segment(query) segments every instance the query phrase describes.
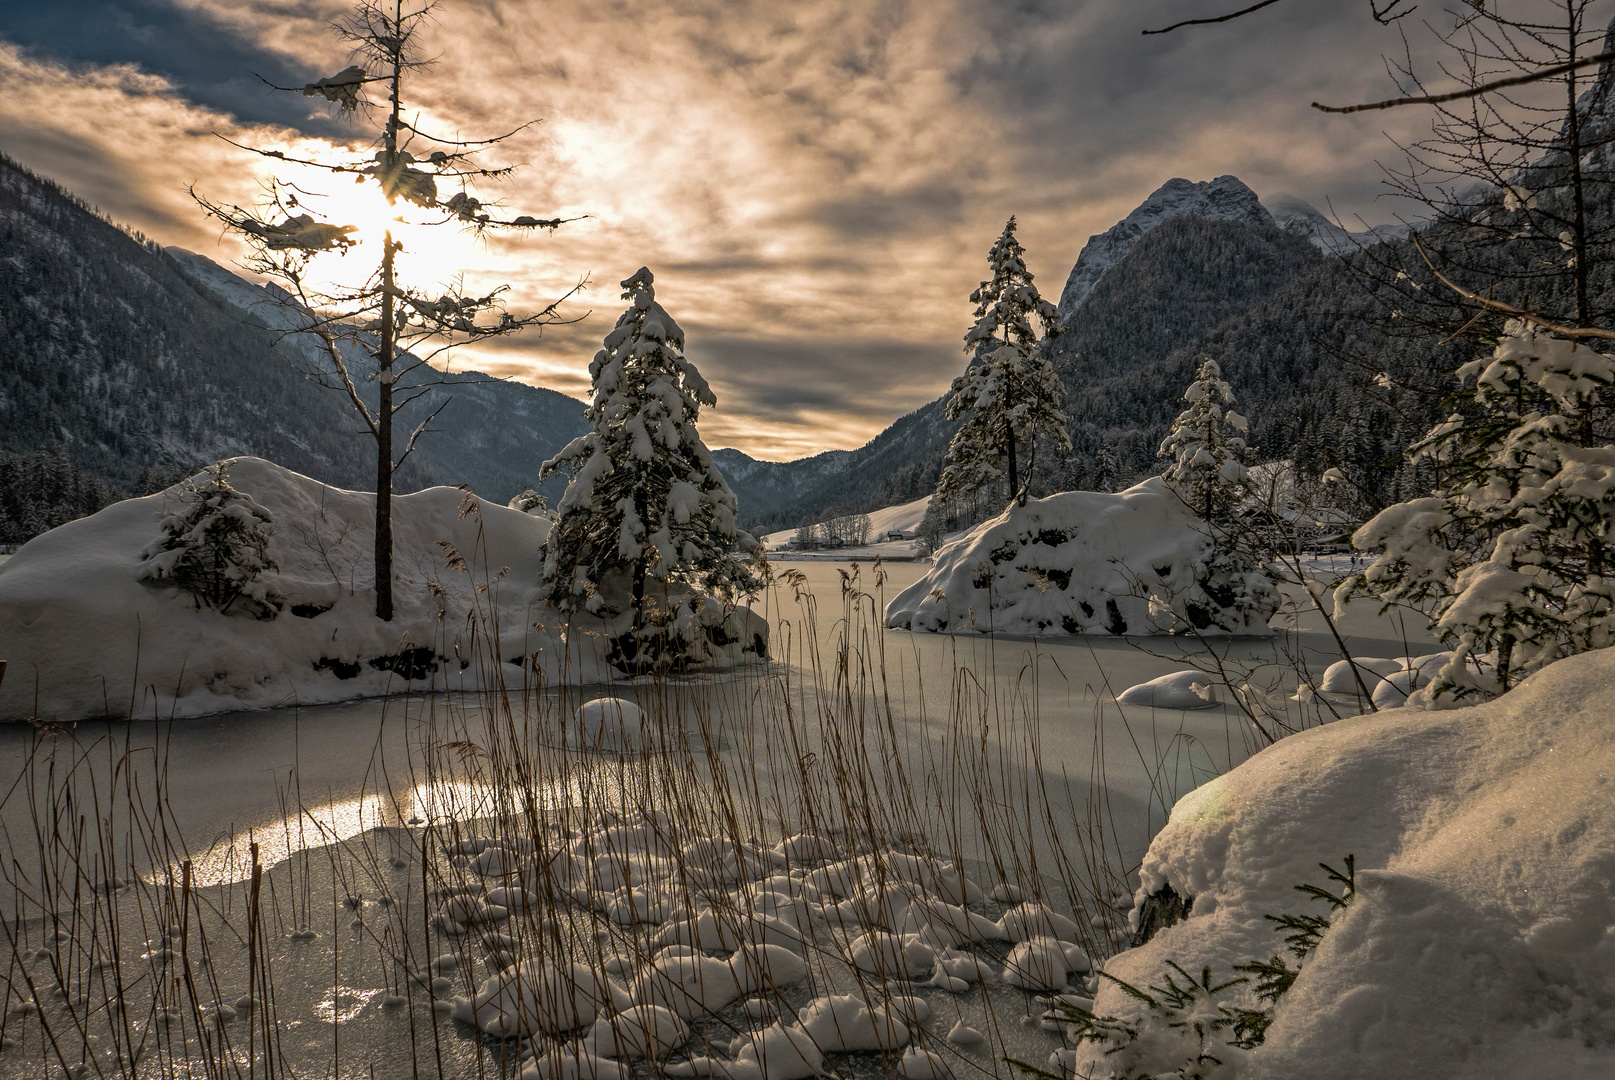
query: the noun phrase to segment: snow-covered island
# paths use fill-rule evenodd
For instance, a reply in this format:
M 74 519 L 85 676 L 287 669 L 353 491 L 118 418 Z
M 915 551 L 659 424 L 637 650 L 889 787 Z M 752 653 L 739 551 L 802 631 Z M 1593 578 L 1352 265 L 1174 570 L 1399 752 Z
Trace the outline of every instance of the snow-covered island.
M 885 612 L 888 627 L 952 633 L 1065 634 L 1265 634 L 1280 599 L 1270 580 L 1255 571 L 1215 568 L 1213 538 L 1180 497 L 1157 477 L 1117 494 L 1066 492 L 1012 507 L 937 551 L 930 572 L 892 599 Z
M 227 462 L 229 483 L 266 513 L 268 570 L 258 581 L 258 594 L 221 609 L 153 574 L 148 549 L 162 537 L 164 521 L 183 512 L 192 498 L 184 486 L 118 504 L 37 537 L 0 566 L 0 654 L 10 662 L 0 692 L 0 719 L 74 720 L 103 716 L 165 717 L 335 701 L 415 690 L 473 689 L 481 684 L 469 658 L 496 654 L 516 679 L 540 677 L 547 681 L 602 682 L 620 674 L 618 642 L 633 617 L 556 609 L 543 584 L 544 545 L 552 522 L 444 486 L 393 498 L 399 606 L 392 621 L 378 620 L 366 581 L 374 527 L 374 495 L 330 487 L 262 460 L 247 458 Z M 692 663 L 726 667 L 767 651 L 767 624 L 747 608 L 712 604 L 694 613 Z

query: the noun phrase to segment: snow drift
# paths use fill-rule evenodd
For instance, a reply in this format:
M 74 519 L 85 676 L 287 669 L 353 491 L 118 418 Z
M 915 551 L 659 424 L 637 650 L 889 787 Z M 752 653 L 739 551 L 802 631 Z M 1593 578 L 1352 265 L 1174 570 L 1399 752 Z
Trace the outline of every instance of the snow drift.
M 1357 890 L 1276 1007 L 1265 1044 L 1247 1053 L 1221 1046 L 1229 1078 L 1607 1076 L 1615 1053 L 1615 772 L 1615 740 L 1610 739 L 1610 702 L 1615 691 L 1615 652 L 1608 649 L 1555 663 L 1496 702 L 1444 712 L 1401 710 L 1351 718 L 1287 738 L 1179 801 L 1145 858 L 1134 913 L 1136 927 L 1147 897 L 1169 888 L 1191 902 L 1187 918 L 1106 964 L 1107 973 L 1137 986 L 1160 985 L 1169 959 L 1196 973 L 1207 963 L 1221 982 L 1233 965 L 1284 953 L 1284 944 L 1266 915 L 1328 912 L 1294 888 L 1300 883 L 1325 884 L 1321 861 L 1339 868 L 1346 854 L 1355 855 Z M 1093 1007 L 1100 1015 L 1136 1016 L 1139 1004 L 1106 980 Z M 1118 1062 L 1088 1046 L 1078 1058 L 1076 1075 L 1106 1077 Z M 1159 1076 L 1167 1061 L 1132 1063 Z
M 342 700 L 413 689 L 476 687 L 480 673 L 460 657 L 487 656 L 497 628 L 497 654 L 518 682 L 524 669 L 538 669 L 547 680 L 602 682 L 613 678 L 614 639 L 628 627 L 628 616 L 610 620 L 558 611 L 544 602 L 539 580 L 548 520 L 477 499 L 456 488 L 434 487 L 394 499 L 396 618 L 388 623 L 375 619 L 371 565 L 374 496 L 333 488 L 258 458 L 233 460 L 229 479 L 273 517 L 268 554 L 278 568 L 264 579 L 280 608 L 259 619 L 238 606 L 223 614 L 178 589 L 143 581 L 143 553 L 183 495 L 183 487 L 120 503 L 36 537 L 0 567 L 0 655 L 10 666 L 0 690 L 0 719 L 71 720 L 100 715 L 180 715 Z M 711 603 L 695 614 L 693 662 L 723 667 L 766 648 L 767 624 L 745 607 L 728 613 Z
M 1263 574 L 1217 569 L 1211 535 L 1176 494 L 1157 476 L 1117 494 L 1065 492 L 1009 509 L 939 549 L 930 571 L 887 605 L 887 627 L 940 632 L 1155 634 L 1181 632 L 1265 634 L 1280 597 Z

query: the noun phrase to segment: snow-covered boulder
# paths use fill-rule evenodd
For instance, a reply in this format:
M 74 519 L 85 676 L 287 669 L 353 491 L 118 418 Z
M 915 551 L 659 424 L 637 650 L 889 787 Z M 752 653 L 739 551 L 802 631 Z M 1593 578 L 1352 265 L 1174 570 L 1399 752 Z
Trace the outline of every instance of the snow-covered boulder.
M 1265 634 L 1280 597 L 1270 581 L 1261 573 L 1215 570 L 1213 541 L 1200 520 L 1158 476 L 1116 494 L 1070 491 L 1012 507 L 941 548 L 929 572 L 898 595 L 886 608 L 887 627 L 938 632 L 992 632 L 1025 634 L 1104 633 L 1138 635 L 1194 631 L 1210 634 Z
M 1293 986 L 1277 1003 L 1264 1045 L 1247 1053 L 1219 1044 L 1215 1051 L 1239 1078 L 1606 1076 L 1615 1053 L 1615 740 L 1611 738 L 1611 701 L 1615 699 L 1615 649 L 1558 661 L 1495 702 L 1443 712 L 1399 710 L 1344 720 L 1288 737 L 1180 800 L 1143 861 L 1135 914 L 1168 887 L 1189 902 L 1187 918 L 1105 964 L 1106 972 L 1135 986 L 1162 985 L 1169 960 L 1196 974 L 1207 964 L 1218 982 L 1230 978 L 1232 965 L 1289 953 L 1266 915 L 1315 914 L 1332 920 Z M 1347 854 L 1356 857 L 1356 897 L 1338 912 L 1296 890 L 1296 884 L 1329 885 L 1320 862 L 1340 869 Z M 1093 1006 L 1097 1015 L 1137 1016 L 1141 1005 L 1105 979 Z M 1091 1044 L 1079 1053 L 1076 1075 L 1106 1077 L 1123 1057 L 1103 1058 Z M 1159 1075 L 1174 1066 L 1166 1060 L 1127 1060 L 1129 1067 Z
M 602 697 L 588 702 L 577 709 L 574 736 L 579 745 L 593 749 L 630 750 L 640 748 L 643 744 L 644 715 L 641 709 L 633 702 L 617 697 Z
M 1171 673 L 1127 688 L 1116 698 L 1120 704 L 1165 709 L 1190 710 L 1212 707 L 1219 703 L 1213 678 L 1205 672 L 1191 669 Z
M 0 719 L 73 720 L 100 715 L 160 717 L 344 700 L 416 688 L 474 686 L 486 674 L 456 658 L 495 654 L 509 665 L 537 666 L 548 680 L 604 681 L 612 675 L 611 659 L 630 620 L 566 614 L 547 605 L 539 585 L 548 519 L 483 501 L 453 487 L 432 488 L 393 499 L 395 619 L 376 620 L 372 580 L 373 495 L 333 488 L 258 458 L 238 458 L 228 465 L 231 484 L 270 515 L 268 556 L 277 568 L 262 577 L 278 608 L 234 606 L 224 613 L 145 573 L 143 555 L 185 496 L 182 487 L 122 502 L 36 537 L 0 566 L 0 657 L 10 664 L 0 691 Z M 697 661 L 712 666 L 732 665 L 766 647 L 767 622 L 744 608 L 730 612 L 710 603 L 694 615 Z

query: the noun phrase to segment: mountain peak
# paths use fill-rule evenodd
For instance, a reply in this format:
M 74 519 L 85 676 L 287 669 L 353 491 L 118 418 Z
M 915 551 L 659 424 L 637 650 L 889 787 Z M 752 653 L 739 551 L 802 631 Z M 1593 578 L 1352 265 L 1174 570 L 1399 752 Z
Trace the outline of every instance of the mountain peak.
M 1255 192 L 1235 176 L 1223 175 L 1209 181 L 1195 182 L 1180 177 L 1168 180 L 1121 221 L 1104 233 L 1091 237 L 1082 250 L 1062 292 L 1058 306 L 1062 322 L 1076 310 L 1104 274 L 1124 257 L 1143 236 L 1164 222 L 1186 216 L 1209 220 L 1243 221 L 1254 226 L 1272 227 L 1275 223 L 1271 214 L 1262 205 Z

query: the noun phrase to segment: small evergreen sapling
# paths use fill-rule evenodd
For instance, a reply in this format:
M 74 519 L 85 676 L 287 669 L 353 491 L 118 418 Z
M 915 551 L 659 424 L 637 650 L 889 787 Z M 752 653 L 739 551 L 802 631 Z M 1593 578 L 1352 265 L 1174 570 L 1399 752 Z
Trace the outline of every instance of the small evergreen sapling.
M 1248 473 L 1240 458 L 1247 453 L 1245 417 L 1232 410 L 1234 395 L 1215 361 L 1205 360 L 1183 396 L 1189 406 L 1177 417 L 1159 450 L 1159 456 L 1171 459 L 1162 476 L 1189 508 L 1205 521 L 1211 544 L 1204 571 L 1195 584 L 1205 597 L 1192 596 L 1185 608 L 1193 630 L 1217 630 L 1235 633 L 1261 632 L 1281 601 L 1271 578 L 1262 568 L 1256 553 L 1253 531 L 1239 526 L 1237 511 L 1249 496 Z
M 696 427 L 701 407 L 717 403 L 709 386 L 683 354 L 684 333 L 655 299 L 652 271 L 643 268 L 621 283 L 628 306 L 590 365 L 593 394 L 584 415 L 593 427 L 541 466 L 541 479 L 567 465 L 572 478 L 556 509 L 556 523 L 546 543 L 544 572 L 553 604 L 575 605 L 605 618 L 632 611 L 636 631 L 646 624 L 648 585 L 694 587 L 728 602 L 756 587 L 751 567 L 728 554 L 731 548 L 756 551 L 756 540 L 736 526 L 738 502 L 701 439 Z
M 1183 393 L 1188 406 L 1175 420 L 1159 450 L 1159 456 L 1171 460 L 1162 476 L 1204 520 L 1226 528 L 1234 510 L 1248 494 L 1248 472 L 1240 460 L 1246 453 L 1247 420 L 1231 408 L 1235 399 L 1229 384 L 1222 379 L 1219 365 L 1209 358 L 1200 365 L 1193 383 Z
M 1002 478 L 1007 479 L 1009 503 L 1025 504 L 1039 436 L 1057 449 L 1071 448 L 1061 404 L 1063 390 L 1043 346 L 1055 326 L 1056 308 L 1042 299 L 1023 260 L 1024 250 L 1015 237 L 1016 221 L 1012 216 L 988 254 L 992 277 L 971 294 L 977 321 L 963 340 L 973 359 L 966 372 L 954 381 L 946 412 L 948 420 L 962 421 L 949 446 L 947 461 L 936 494 L 943 503 L 958 502 Z M 1023 476 L 1017 449 L 1024 442 L 1030 453 Z M 1045 329 L 1041 340 L 1033 328 L 1033 318 Z
M 242 597 L 255 602 L 259 613 L 272 616 L 279 607 L 262 576 L 279 568 L 267 552 L 273 521 L 268 510 L 228 483 L 228 463 L 221 462 L 204 470 L 204 482 L 184 481 L 181 508 L 161 521 L 162 534 L 143 551 L 142 581 L 172 585 L 191 593 L 199 607 L 205 603 L 225 614 Z
M 1599 400 L 1615 383 L 1615 360 L 1590 348 L 1513 320 L 1490 356 L 1471 361 L 1457 370 L 1465 387 L 1453 402 L 1454 412 L 1409 451 L 1416 460 L 1428 462 L 1438 482 L 1434 494 L 1385 508 L 1352 536 L 1355 548 L 1374 553 L 1369 565 L 1337 591 L 1337 607 L 1359 592 L 1376 596 L 1386 605 L 1409 605 L 1430 615 L 1436 635 L 1453 650 L 1453 658 L 1416 699 L 1427 703 L 1503 693 L 1522 677 L 1562 657 L 1608 646 L 1615 638 L 1615 584 L 1609 577 L 1609 537 L 1615 529 L 1615 446 L 1598 443 L 1592 421 Z
M 1064 1021 L 1068 1039 L 1100 1047 L 1109 1070 L 1108 1080 L 1216 1080 L 1239 1074 L 1233 1053 L 1262 1047 L 1277 1005 L 1292 986 L 1332 925 L 1330 918 L 1316 915 L 1270 914 L 1264 917 L 1282 934 L 1296 965 L 1292 967 L 1280 956 L 1233 966 L 1240 975 L 1218 983 L 1208 965 L 1196 976 L 1172 959 L 1165 962 L 1168 970 L 1161 984 L 1141 988 L 1102 971 L 1097 973 L 1145 1008 L 1141 1015 L 1131 1019 L 1096 1014 L 1092 1010 L 1060 999 L 1046 1016 Z M 1296 890 L 1330 905 L 1331 914 L 1347 908 L 1355 897 L 1355 856 L 1347 854 L 1342 871 L 1322 863 L 1318 864 L 1340 891 L 1308 884 L 1295 885 Z M 1012 1058 L 1008 1062 L 1034 1080 L 1071 1080 L 1064 1076 Z M 1222 995 L 1249 984 L 1258 1006 L 1236 1005 Z

